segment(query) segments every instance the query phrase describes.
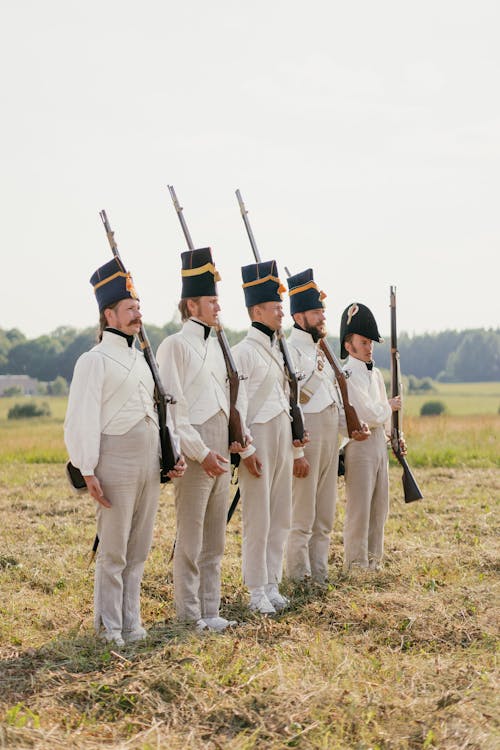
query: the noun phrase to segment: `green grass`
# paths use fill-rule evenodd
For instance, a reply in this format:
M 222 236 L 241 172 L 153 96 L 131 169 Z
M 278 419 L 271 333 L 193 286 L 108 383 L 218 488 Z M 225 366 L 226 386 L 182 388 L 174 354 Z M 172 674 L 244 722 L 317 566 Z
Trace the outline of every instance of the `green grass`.
M 67 460 L 67 455 L 63 437 L 63 425 L 67 401 L 66 397 L 14 397 L 12 398 L 0 398 L 0 464 L 19 463 L 60 463 Z M 16 403 L 25 403 L 29 400 L 33 400 L 38 403 L 48 402 L 52 416 L 26 419 L 7 419 L 8 411 Z
M 408 447 L 408 461 L 412 467 L 472 467 L 477 468 L 500 467 L 500 415 L 485 415 L 481 416 L 452 416 L 408 417 L 404 423 L 404 431 Z M 395 460 L 391 456 L 391 463 L 395 464 Z
M 8 412 L 12 406 L 18 403 L 23 404 L 29 402 L 34 402 L 37 404 L 44 402 L 49 405 L 51 412 L 51 419 L 63 423 L 66 410 L 67 401 L 67 397 L 37 396 L 25 396 L 21 397 L 0 397 L 0 425 L 7 421 L 12 421 L 7 419 Z M 18 421 L 23 422 L 23 420 Z
M 469 466 L 486 468 L 500 465 L 500 452 L 498 441 L 500 430 L 500 417 L 497 404 L 500 400 L 500 383 L 483 383 L 479 384 L 438 384 L 439 392 L 425 397 L 405 396 L 404 430 L 408 445 L 411 466 L 432 467 L 444 466 L 449 467 Z M 8 409 L 20 398 L 0 398 L 0 465 L 14 462 L 29 463 L 61 463 L 67 459 L 63 436 L 63 425 L 67 399 L 63 397 L 37 399 L 48 401 L 53 416 L 26 420 L 7 420 Z M 446 416 L 418 418 L 421 403 L 436 397 L 443 400 L 449 409 Z
M 405 413 L 411 416 L 419 416 L 422 405 L 427 401 L 436 400 L 442 401 L 446 405 L 447 413 L 451 416 L 471 416 L 500 414 L 500 383 L 495 382 L 485 383 L 441 383 L 435 382 L 435 389 L 430 393 L 416 395 L 404 394 L 404 405 Z

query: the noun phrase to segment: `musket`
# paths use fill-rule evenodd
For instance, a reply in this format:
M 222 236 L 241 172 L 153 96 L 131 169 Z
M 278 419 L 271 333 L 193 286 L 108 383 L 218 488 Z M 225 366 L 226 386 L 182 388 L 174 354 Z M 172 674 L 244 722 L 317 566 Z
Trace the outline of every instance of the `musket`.
M 160 481 L 164 483 L 169 481 L 168 473 L 172 470 L 180 458 L 176 450 L 167 422 L 167 405 L 175 402 L 171 394 L 167 394 L 162 383 L 157 363 L 149 340 L 143 325 L 141 321 L 138 337 L 142 352 L 149 367 L 154 381 L 154 398 L 158 414 L 161 452 L 162 458 L 161 462 Z M 101 210 L 99 214 L 104 226 L 113 255 L 125 273 L 125 271 L 116 242 L 105 211 Z
M 341 365 L 334 352 L 327 341 L 326 337 L 319 339 L 319 344 L 326 358 L 334 371 L 341 395 L 345 414 L 347 428 L 349 437 L 352 437 L 353 431 L 362 431 L 362 426 L 356 412 L 354 407 L 349 402 L 348 392 L 346 378 Z M 287 266 L 284 267 L 287 276 L 290 276 L 291 274 Z
M 229 443 L 237 442 L 244 447 L 246 442 L 241 417 L 236 405 L 238 394 L 240 377 L 237 370 L 227 337 L 222 325 L 218 319 L 215 329 L 218 341 L 224 358 L 229 386 Z M 188 249 L 193 250 L 194 246 L 191 236 L 184 217 L 183 210 L 178 201 L 174 187 L 170 184 L 168 188 L 185 237 Z
M 391 418 L 391 447 L 396 458 L 403 468 L 402 480 L 404 493 L 404 500 L 406 504 L 423 498 L 423 495 L 401 450 L 402 426 L 402 411 L 393 411 Z M 402 390 L 400 367 L 400 357 L 397 344 L 396 303 L 396 287 L 391 285 L 390 291 L 391 325 L 391 397 L 401 396 Z
M 297 375 L 293 366 L 282 328 L 277 331 L 277 337 L 284 362 L 285 373 L 289 383 L 289 392 L 290 414 L 292 421 L 292 436 L 293 440 L 303 441 L 305 432 L 303 416 L 298 402 L 299 392 Z M 248 218 L 248 212 L 245 206 L 239 189 L 236 189 L 236 194 L 242 217 L 256 262 L 260 263 L 261 259 L 253 233 Z

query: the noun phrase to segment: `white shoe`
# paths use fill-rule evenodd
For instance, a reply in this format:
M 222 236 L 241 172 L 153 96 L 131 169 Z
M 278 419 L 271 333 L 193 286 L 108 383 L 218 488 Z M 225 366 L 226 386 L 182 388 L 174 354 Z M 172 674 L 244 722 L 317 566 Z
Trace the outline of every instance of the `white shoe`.
M 115 630 L 102 630 L 98 635 L 99 640 L 103 641 L 111 645 L 118 647 L 122 647 L 126 644 L 120 632 Z
M 262 614 L 276 614 L 276 610 L 264 592 L 252 592 L 249 607 L 251 611 L 259 612 Z
M 266 587 L 266 595 L 269 601 L 276 611 L 281 611 L 287 608 L 290 604 L 290 600 L 286 597 L 279 593 L 278 584 L 271 584 Z
M 346 569 L 348 576 L 353 579 L 358 579 L 358 578 L 362 580 L 366 578 L 369 571 L 368 565 L 366 565 L 354 562 L 349 565 Z
M 141 626 L 132 630 L 125 630 L 122 632 L 123 640 L 127 643 L 131 643 L 141 641 L 147 639 L 148 635 L 147 631 Z
M 206 624 L 209 630 L 219 632 L 223 632 L 226 628 L 236 626 L 238 621 L 232 620 L 229 621 L 221 617 L 217 616 L 215 617 L 205 617 L 203 620 Z
M 201 632 L 207 630 L 208 630 L 208 626 L 204 619 L 199 619 L 196 623 L 196 631 Z

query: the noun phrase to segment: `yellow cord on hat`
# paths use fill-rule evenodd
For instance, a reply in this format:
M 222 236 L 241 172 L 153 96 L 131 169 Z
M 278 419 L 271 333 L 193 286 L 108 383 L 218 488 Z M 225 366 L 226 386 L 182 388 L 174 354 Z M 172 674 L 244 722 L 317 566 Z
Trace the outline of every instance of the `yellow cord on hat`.
M 213 274 L 215 283 L 221 281 L 221 278 L 219 273 L 211 262 L 208 262 L 202 266 L 196 268 L 190 269 L 185 269 L 181 270 L 181 277 L 187 277 L 199 275 L 209 272 Z

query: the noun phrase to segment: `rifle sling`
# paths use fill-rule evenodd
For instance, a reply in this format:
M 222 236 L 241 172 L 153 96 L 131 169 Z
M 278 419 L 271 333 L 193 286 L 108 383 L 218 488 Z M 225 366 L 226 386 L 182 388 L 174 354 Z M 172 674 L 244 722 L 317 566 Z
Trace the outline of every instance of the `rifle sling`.
M 251 345 L 262 357 L 268 364 L 268 368 L 264 380 L 261 382 L 254 395 L 247 411 L 247 425 L 250 426 L 260 410 L 270 395 L 276 381 L 275 372 L 272 366 L 273 362 L 278 365 L 280 374 L 282 374 L 282 370 L 278 359 L 263 346 L 258 342 L 250 339 L 246 342 Z M 259 349 L 259 347 L 269 356 L 266 358 Z
M 103 405 L 101 411 L 101 424 L 102 422 L 101 432 L 103 432 L 108 425 L 129 399 L 141 380 L 138 363 L 140 358 L 136 355 L 133 364 L 124 380 L 117 389 Z M 103 352 L 100 352 L 102 356 L 109 356 Z

